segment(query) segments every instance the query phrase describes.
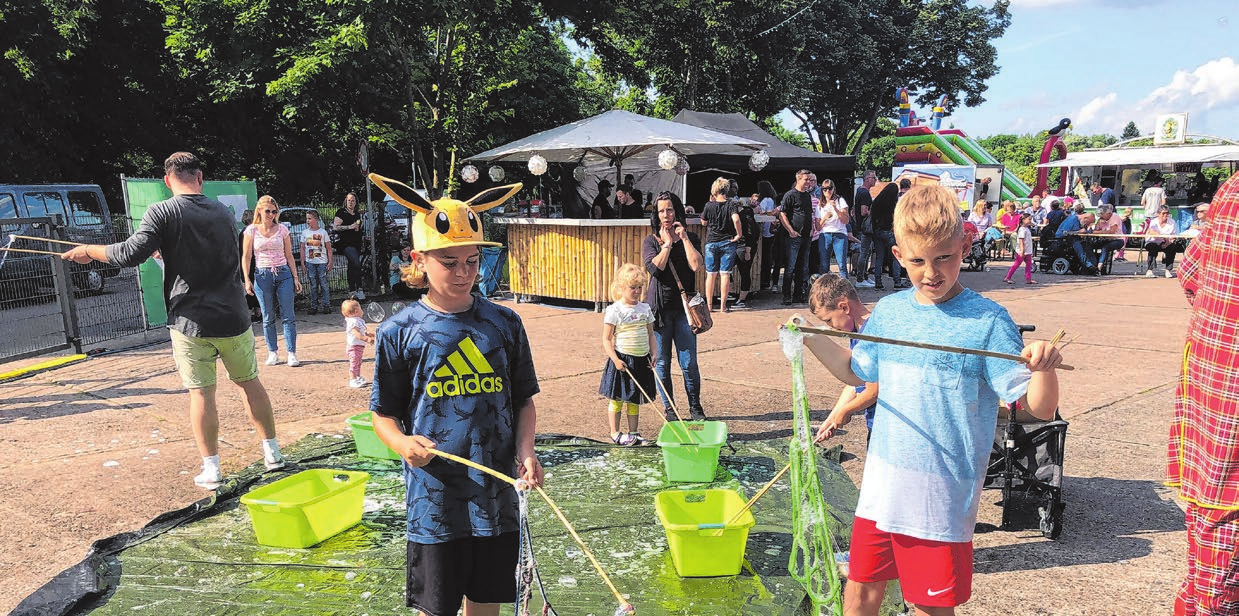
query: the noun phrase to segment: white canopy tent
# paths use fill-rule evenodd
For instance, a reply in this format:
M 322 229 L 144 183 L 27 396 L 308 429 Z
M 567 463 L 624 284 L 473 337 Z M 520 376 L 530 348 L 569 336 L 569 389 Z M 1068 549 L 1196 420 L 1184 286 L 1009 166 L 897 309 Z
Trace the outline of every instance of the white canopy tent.
M 597 194 L 597 182 L 606 179 L 617 185 L 621 184 L 625 173 L 633 173 L 646 189 L 674 190 L 684 196 L 683 180 L 672 171 L 664 171 L 658 165 L 658 155 L 668 148 L 684 156 L 700 154 L 750 154 L 766 148 L 766 143 L 703 128 L 641 115 L 621 110 L 612 110 L 599 115 L 542 132 L 469 157 L 464 161 L 475 163 L 518 162 L 527 161 L 534 155 L 540 155 L 549 163 L 574 163 L 583 167 L 586 179 L 581 182 L 581 197 L 586 204 Z

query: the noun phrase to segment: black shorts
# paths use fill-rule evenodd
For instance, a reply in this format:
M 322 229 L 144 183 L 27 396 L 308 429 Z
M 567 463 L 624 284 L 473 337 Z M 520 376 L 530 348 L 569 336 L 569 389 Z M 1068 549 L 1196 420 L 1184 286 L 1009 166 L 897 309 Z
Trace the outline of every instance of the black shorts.
M 474 537 L 433 544 L 407 542 L 406 563 L 406 606 L 420 610 L 425 616 L 455 616 L 462 607 L 462 600 L 466 598 L 475 603 L 501 603 L 514 602 L 517 594 L 515 573 L 519 554 L 519 533 L 507 533 L 496 537 Z

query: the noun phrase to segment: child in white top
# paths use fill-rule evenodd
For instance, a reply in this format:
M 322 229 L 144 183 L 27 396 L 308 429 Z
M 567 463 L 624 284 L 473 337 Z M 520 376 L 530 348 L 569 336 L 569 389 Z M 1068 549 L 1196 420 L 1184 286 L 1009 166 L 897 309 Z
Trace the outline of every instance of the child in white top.
M 373 343 L 375 338 L 373 333 L 368 332 L 366 325 L 362 317 L 363 313 L 359 301 L 352 299 L 347 299 L 341 303 L 341 313 L 345 318 L 346 344 L 346 351 L 349 363 L 350 378 L 348 382 L 349 387 L 359 388 L 368 384 L 361 375 L 362 356 L 366 343 Z
M 1038 284 L 1032 278 L 1033 256 L 1032 237 L 1031 232 L 1032 216 L 1027 213 L 1022 213 L 1019 219 L 1019 227 L 1014 233 L 1014 239 L 1013 243 L 1014 255 L 1013 264 L 1003 280 L 1008 284 L 1013 284 L 1011 279 L 1022 263 L 1025 268 L 1025 284 Z
M 611 441 L 624 446 L 642 445 L 645 441 L 638 431 L 639 405 L 650 401 L 655 386 L 651 352 L 656 345 L 653 330 L 654 317 L 648 304 L 640 300 L 649 280 L 644 271 L 636 264 L 625 264 L 619 270 L 612 285 L 612 296 L 616 301 L 607 308 L 604 314 L 603 337 L 603 348 L 609 359 L 605 365 L 598 393 L 610 401 L 608 417 Z M 622 411 L 626 413 L 628 432 L 621 432 L 619 420 Z

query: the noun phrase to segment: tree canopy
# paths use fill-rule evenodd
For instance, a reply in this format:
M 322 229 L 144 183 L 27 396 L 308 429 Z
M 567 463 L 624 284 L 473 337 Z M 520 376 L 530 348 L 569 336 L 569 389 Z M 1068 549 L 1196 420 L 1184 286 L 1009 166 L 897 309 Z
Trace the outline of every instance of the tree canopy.
M 896 113 L 895 87 L 909 86 L 922 106 L 946 95 L 949 107 L 982 103 L 987 80 L 998 71 L 993 44 L 1010 22 L 1006 0 L 987 6 L 963 0 L 616 0 L 609 2 L 481 0 L 263 0 L 242 3 L 233 0 L 0 0 L 0 82 L 6 93 L 0 105 L 6 119 L 0 134 L 11 146 L 0 153 L 1 182 L 94 182 L 116 192 L 116 175 L 159 176 L 161 159 L 175 150 L 194 150 L 209 163 L 209 177 L 250 178 L 288 204 L 330 199 L 363 183 L 355 160 L 359 141 L 370 145 L 371 168 L 437 190 L 452 190 L 463 156 L 616 107 L 669 119 L 682 108 L 714 112 L 741 112 L 768 126 L 785 109 L 802 119 L 806 146 L 831 152 L 864 153 L 870 139 L 885 139 L 885 121 Z

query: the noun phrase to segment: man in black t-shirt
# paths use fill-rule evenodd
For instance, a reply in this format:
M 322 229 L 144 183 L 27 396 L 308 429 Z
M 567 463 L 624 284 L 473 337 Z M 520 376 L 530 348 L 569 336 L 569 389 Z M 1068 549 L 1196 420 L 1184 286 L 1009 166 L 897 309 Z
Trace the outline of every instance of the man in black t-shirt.
M 853 273 L 855 277 L 855 285 L 859 288 L 872 288 L 875 284 L 867 279 L 873 244 L 873 228 L 869 218 L 872 205 L 872 196 L 870 191 L 877 181 L 875 170 L 866 170 L 863 176 L 862 183 L 856 190 L 851 207 L 851 224 L 853 234 L 861 239 L 860 263 Z
M 812 208 L 811 187 L 816 178 L 812 172 L 802 169 L 796 173 L 796 182 L 794 188 L 786 192 L 780 202 L 779 220 L 788 234 L 788 259 L 782 285 L 783 305 L 790 305 L 794 302 L 804 302 L 806 297 L 808 258 L 813 217 Z

